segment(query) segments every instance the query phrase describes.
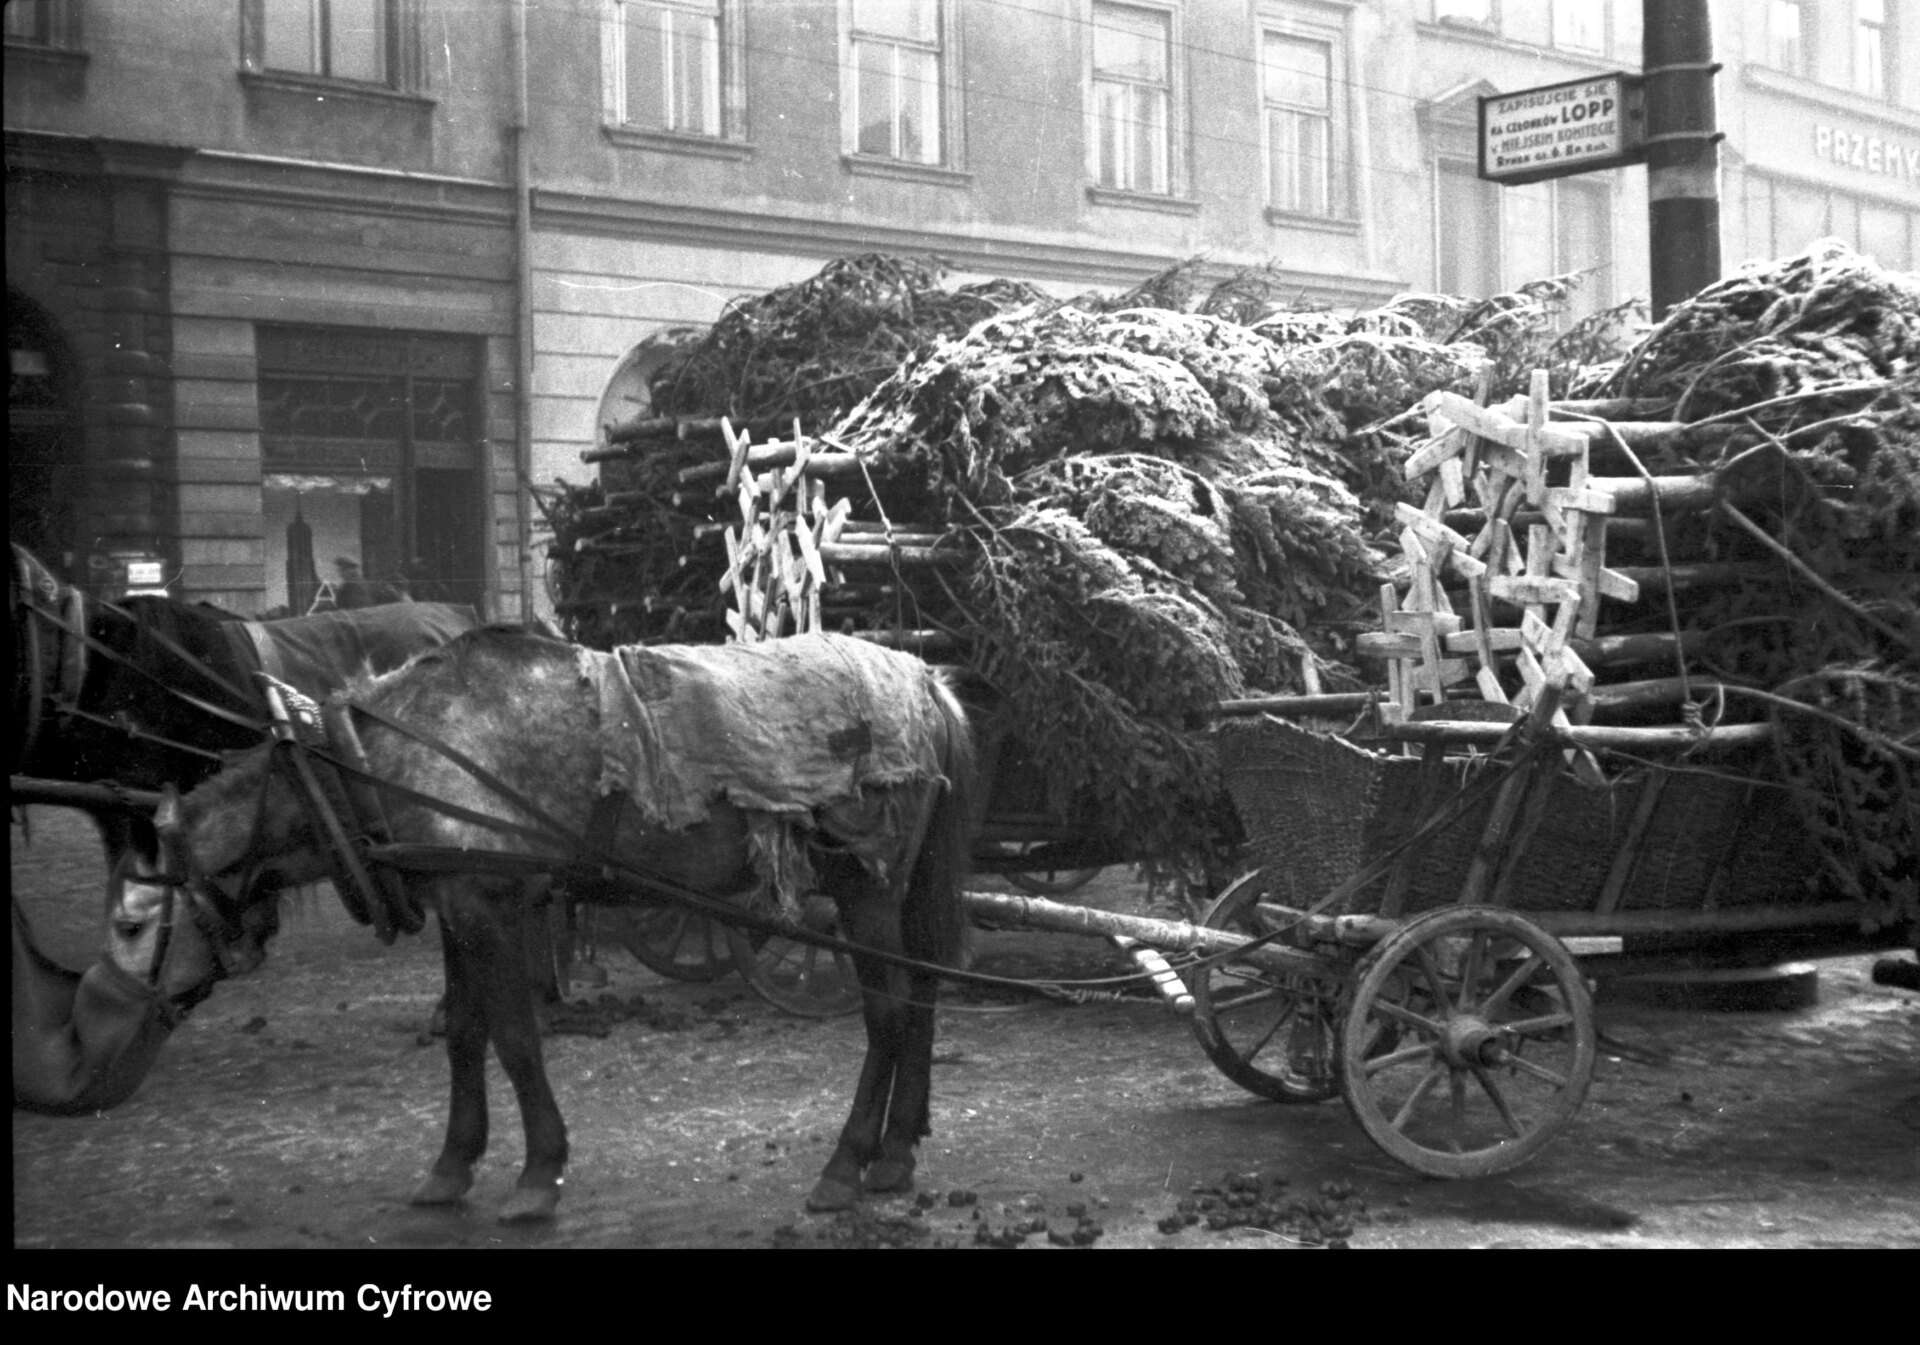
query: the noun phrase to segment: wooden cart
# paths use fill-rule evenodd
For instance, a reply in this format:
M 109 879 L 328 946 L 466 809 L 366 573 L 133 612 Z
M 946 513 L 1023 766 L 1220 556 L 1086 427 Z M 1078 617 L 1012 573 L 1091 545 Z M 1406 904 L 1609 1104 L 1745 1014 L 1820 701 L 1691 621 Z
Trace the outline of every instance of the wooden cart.
M 1482 1176 L 1525 1162 L 1576 1114 L 1592 1078 L 1596 1050 L 1589 977 L 1675 959 L 1899 947 L 1920 938 L 1911 898 L 1841 897 L 1820 872 L 1820 850 L 1767 759 L 1768 722 L 1713 722 L 1702 706 L 1743 690 L 1689 669 L 1694 632 L 1683 628 L 1670 595 L 1689 585 L 1746 584 L 1786 566 L 1817 582 L 1741 511 L 1742 492 L 1772 487 L 1732 470 L 1653 476 L 1638 455 L 1733 428 L 1618 419 L 1613 404 L 1549 403 L 1544 373 L 1527 396 L 1496 407 L 1440 392 L 1423 402 L 1433 436 L 1404 466 L 1426 503 L 1400 506 L 1397 576 L 1382 588 L 1380 629 L 1361 639 L 1361 652 L 1384 663 L 1387 681 L 1365 719 L 1344 732 L 1295 726 L 1281 716 L 1325 711 L 1324 698 L 1300 697 L 1215 728 L 1228 787 L 1242 820 L 1252 872 L 1220 893 L 1199 923 L 1129 919 L 1033 898 L 973 894 L 974 914 L 1000 923 L 1110 935 L 1187 962 L 1161 983 L 1176 1000 L 1190 995 L 1195 1032 L 1215 1064 L 1246 1088 L 1285 1103 L 1343 1096 L 1364 1130 L 1396 1159 L 1433 1176 Z M 813 613 L 847 513 L 826 505 L 821 478 L 851 468 L 810 456 L 805 442 L 751 448 L 730 433 L 730 464 L 695 468 L 741 502 L 727 541 L 738 634 L 779 635 L 788 619 Z M 1670 554 L 1682 521 L 1712 512 L 1760 536 L 1753 562 Z M 887 536 L 849 542 L 848 563 L 938 564 L 943 538 Z M 1073 838 L 1042 818 L 1029 836 L 1049 864 L 1080 862 Z M 1659 714 L 1679 717 L 1653 726 L 1591 722 Z M 1637 607 L 1643 590 L 1666 601 L 1655 615 Z M 758 936 L 732 935 L 744 966 Z M 1610 629 L 1607 603 L 1638 614 Z

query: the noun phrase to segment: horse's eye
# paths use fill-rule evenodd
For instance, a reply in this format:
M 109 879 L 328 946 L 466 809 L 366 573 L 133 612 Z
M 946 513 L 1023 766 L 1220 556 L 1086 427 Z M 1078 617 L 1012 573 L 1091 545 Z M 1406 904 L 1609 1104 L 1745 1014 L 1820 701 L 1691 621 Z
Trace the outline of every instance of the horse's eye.
M 137 938 L 144 930 L 145 922 L 129 919 L 118 919 L 113 922 L 114 932 L 120 939 L 131 940 Z

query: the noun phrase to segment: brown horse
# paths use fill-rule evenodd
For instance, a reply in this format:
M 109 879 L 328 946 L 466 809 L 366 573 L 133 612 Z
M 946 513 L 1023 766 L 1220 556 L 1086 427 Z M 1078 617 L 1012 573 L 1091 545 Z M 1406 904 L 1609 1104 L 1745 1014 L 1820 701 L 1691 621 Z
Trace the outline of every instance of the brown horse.
M 502 1219 L 548 1218 L 556 1208 L 568 1150 L 564 1125 L 546 1077 L 520 950 L 521 884 L 527 871 L 580 866 L 619 878 L 599 895 L 620 901 L 702 893 L 739 902 L 772 895 L 783 912 L 816 888 L 835 900 L 863 989 L 868 1048 L 850 1114 L 808 1207 L 842 1209 L 867 1192 L 910 1190 L 916 1142 L 927 1133 L 937 974 L 960 950 L 973 750 L 964 712 L 939 675 L 915 659 L 844 637 L 802 636 L 753 646 L 636 648 L 604 655 L 539 636 L 495 628 L 472 633 L 335 701 L 325 716 L 331 750 L 298 766 L 303 747 L 290 740 L 250 752 L 158 815 L 166 872 L 124 883 L 111 925 L 110 958 L 186 1002 L 231 967 L 256 963 L 273 921 L 259 918 L 268 892 L 328 875 L 342 863 L 308 781 L 350 759 L 335 796 L 358 794 L 395 854 L 413 856 L 385 886 L 398 887 L 397 923 L 431 910 L 441 923 L 452 1093 L 445 1144 L 413 1201 L 434 1206 L 461 1199 L 487 1143 L 484 1055 L 491 1043 L 517 1092 L 527 1158 Z

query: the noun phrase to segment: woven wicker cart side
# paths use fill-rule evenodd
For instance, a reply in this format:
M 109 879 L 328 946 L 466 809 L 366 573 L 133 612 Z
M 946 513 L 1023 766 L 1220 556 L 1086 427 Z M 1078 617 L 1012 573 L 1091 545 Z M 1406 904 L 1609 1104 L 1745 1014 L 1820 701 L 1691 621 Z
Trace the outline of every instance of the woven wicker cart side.
M 1642 911 L 1695 910 L 1818 901 L 1818 859 L 1787 793 L 1723 760 L 1714 771 L 1651 766 L 1635 768 L 1601 787 L 1584 783 L 1563 769 L 1541 775 L 1531 787 L 1551 790 L 1540 820 L 1492 901 L 1524 911 Z M 1502 769 L 1486 758 L 1449 760 L 1437 790 L 1417 758 L 1389 755 L 1275 720 L 1222 727 L 1219 739 L 1225 779 L 1272 901 L 1309 909 L 1348 879 L 1404 842 L 1438 811 L 1454 807 L 1462 790 L 1482 772 Z M 1487 831 L 1495 790 L 1487 789 L 1399 856 L 1403 886 L 1398 914 L 1409 915 L 1460 901 L 1464 879 Z M 1325 914 L 1377 914 L 1387 884 L 1384 875 Z

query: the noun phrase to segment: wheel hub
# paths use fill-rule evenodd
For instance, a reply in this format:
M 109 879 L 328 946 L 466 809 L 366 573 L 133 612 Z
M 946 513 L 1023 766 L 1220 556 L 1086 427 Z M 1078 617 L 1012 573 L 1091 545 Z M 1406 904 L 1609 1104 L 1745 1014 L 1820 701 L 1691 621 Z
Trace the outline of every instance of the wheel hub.
M 1463 1015 L 1450 1020 L 1442 1041 L 1442 1052 L 1450 1065 L 1457 1068 L 1499 1065 L 1507 1058 L 1506 1032 L 1473 1015 Z

